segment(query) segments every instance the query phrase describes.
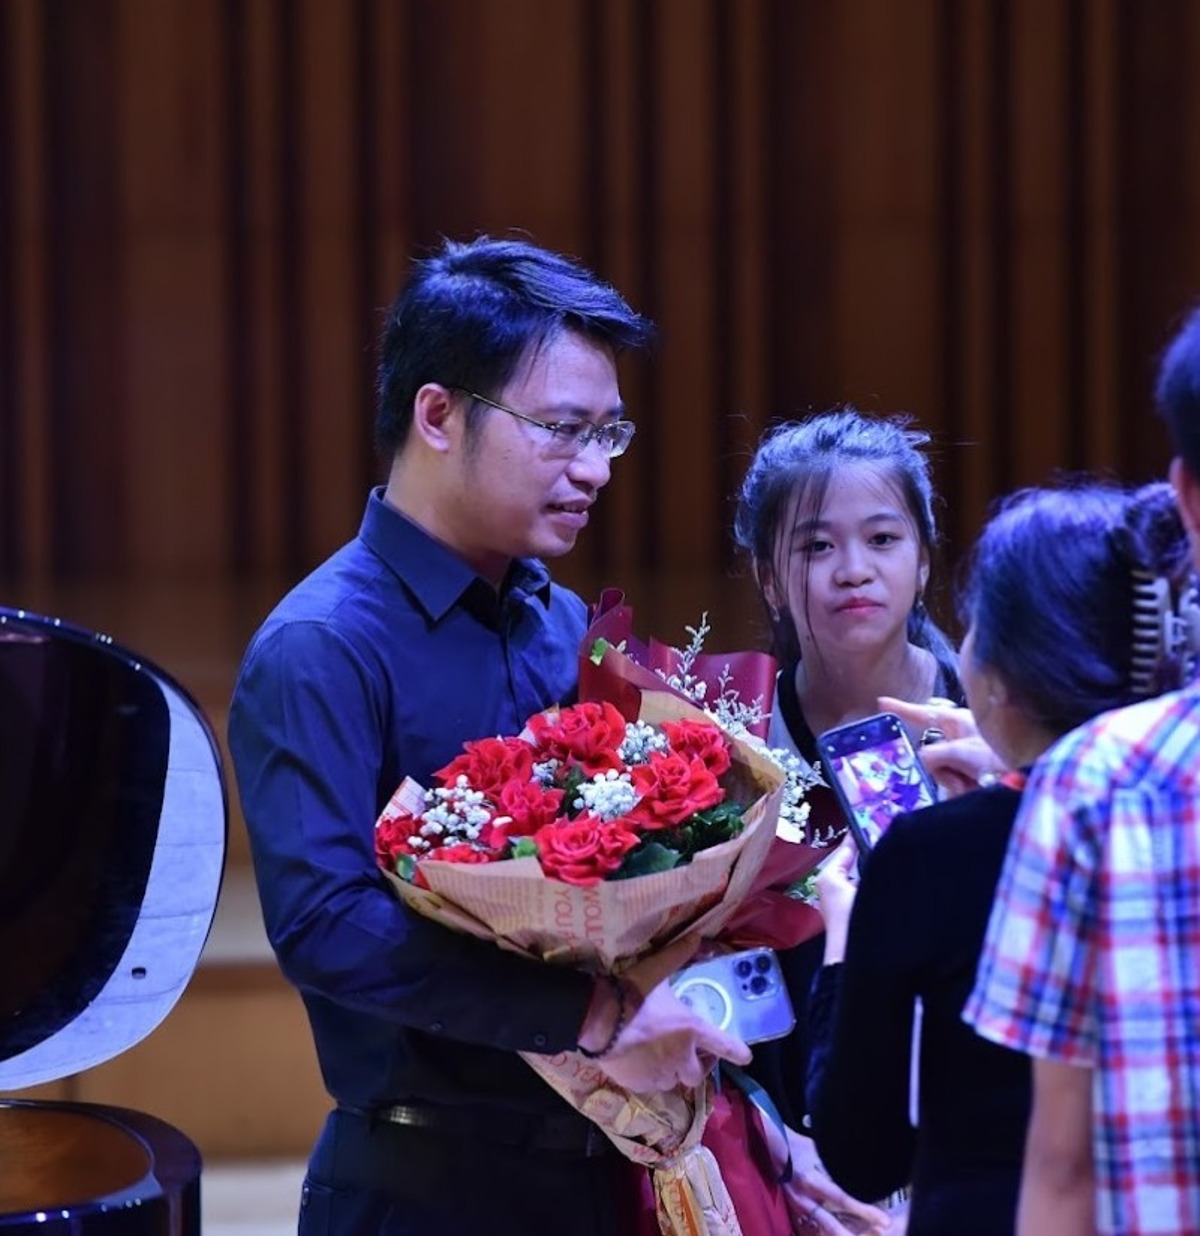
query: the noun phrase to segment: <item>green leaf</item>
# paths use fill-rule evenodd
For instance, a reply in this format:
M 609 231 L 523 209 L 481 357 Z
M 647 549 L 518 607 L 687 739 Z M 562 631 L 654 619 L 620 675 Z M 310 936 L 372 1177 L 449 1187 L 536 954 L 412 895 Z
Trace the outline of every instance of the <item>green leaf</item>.
M 565 791 L 561 810 L 567 817 L 573 819 L 578 815 L 578 810 L 573 805 L 581 785 L 588 779 L 585 773 L 577 766 L 571 766 L 562 778 L 558 785 Z
M 740 824 L 742 820 L 743 808 L 735 802 L 726 800 L 713 807 L 697 813 L 693 818 L 704 821 L 707 825 L 726 827 Z
M 589 658 L 593 664 L 598 665 L 602 662 L 605 653 L 611 645 L 607 640 L 601 637 L 596 640 L 593 644 L 589 654 Z
M 743 808 L 734 802 L 726 801 L 698 813 L 678 829 L 684 834 L 689 853 L 694 853 L 711 847 L 738 836 L 744 828 Z
M 609 879 L 623 879 L 670 870 L 680 864 L 680 854 L 655 841 L 650 841 L 640 845 L 629 853 L 619 869 Z
M 396 857 L 395 866 L 395 872 L 403 880 L 411 883 L 415 877 L 416 865 L 416 860 L 412 855 L 403 853 Z
M 522 836 L 513 841 L 510 856 L 513 858 L 538 857 L 538 848 L 532 837 Z

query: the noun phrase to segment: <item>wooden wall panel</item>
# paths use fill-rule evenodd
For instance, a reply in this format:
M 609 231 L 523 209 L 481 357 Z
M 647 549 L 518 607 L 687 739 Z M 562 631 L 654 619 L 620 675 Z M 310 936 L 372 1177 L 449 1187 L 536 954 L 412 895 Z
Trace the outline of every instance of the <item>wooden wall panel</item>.
M 937 367 L 943 430 L 938 453 L 938 477 L 946 511 L 955 513 L 968 526 L 978 526 L 991 489 L 990 478 L 995 452 L 987 429 L 995 394 L 992 378 L 996 339 L 993 331 L 996 248 L 993 241 L 995 163 L 991 156 L 994 59 L 991 53 L 991 23 L 988 0 L 941 0 L 935 16 L 937 119 L 933 136 L 940 178 L 936 218 L 943 241 L 936 264 L 939 289 Z
M 208 569 L 223 558 L 229 537 L 228 419 L 221 414 L 228 395 L 225 320 L 227 299 L 222 228 L 227 166 L 220 153 L 226 129 L 220 65 L 219 9 L 210 5 L 191 11 L 149 0 L 120 0 L 115 16 L 118 69 L 116 101 L 121 299 L 119 330 L 122 412 L 93 407 L 93 414 L 123 425 L 122 457 L 128 478 L 122 532 L 128 571 L 134 575 L 167 570 L 181 576 Z
M 283 190 L 281 142 L 282 83 L 281 22 L 277 0 L 264 0 L 254 5 L 227 4 L 225 17 L 226 61 L 225 78 L 230 92 L 229 127 L 225 142 L 228 192 L 226 210 L 228 395 L 232 523 L 228 552 L 231 571 L 240 577 L 291 561 L 295 518 L 294 451 L 298 417 L 283 396 L 294 387 L 294 374 L 286 364 L 285 333 L 290 323 L 283 306 L 284 272 L 296 259 L 280 245 Z
M 844 59 L 836 5 L 798 5 L 786 0 L 770 0 L 765 35 L 767 49 L 763 89 L 765 96 L 763 141 L 767 154 L 767 290 L 770 331 L 769 367 L 772 415 L 794 415 L 844 399 L 835 362 L 839 340 L 830 306 L 834 303 L 840 216 L 846 205 L 835 172 L 837 149 L 842 139 L 835 111 Z
M 40 154 L 46 164 L 44 205 L 49 229 L 45 291 L 48 326 L 48 412 L 52 496 L 49 515 L 53 571 L 68 573 L 125 573 L 129 565 L 127 530 L 132 490 L 139 482 L 128 458 L 127 373 L 121 362 L 124 350 L 126 252 L 120 214 L 121 139 L 117 111 L 120 81 L 118 4 L 111 0 L 80 6 L 65 0 L 49 0 L 36 10 L 40 23 L 46 122 Z
M 580 4 L 545 5 L 539 0 L 514 0 L 499 6 L 482 0 L 458 1 L 471 28 L 471 59 L 460 66 L 454 80 L 441 82 L 441 91 L 458 98 L 470 117 L 464 136 L 464 164 L 469 165 L 473 192 L 464 203 L 471 221 L 465 230 L 522 229 L 550 246 L 580 252 L 584 167 L 593 156 L 584 130 L 586 81 L 583 71 L 583 15 Z M 514 28 L 524 32 L 520 39 L 512 38 Z M 546 116 L 555 116 L 554 124 L 545 124 Z
M 1112 87 L 1116 65 L 1116 0 L 1099 0 L 1090 7 L 1091 20 L 1084 24 L 1082 60 L 1084 104 L 1074 139 L 1084 149 L 1084 167 L 1077 210 L 1085 236 L 1079 252 L 1083 267 L 1083 294 L 1077 300 L 1076 338 L 1083 355 L 1077 366 L 1082 387 L 1077 416 L 1085 422 L 1083 466 L 1096 470 L 1110 467 L 1119 457 L 1119 430 L 1122 412 L 1118 394 L 1118 359 L 1122 348 L 1119 327 L 1117 248 L 1119 217 L 1117 146 L 1117 105 Z
M 1154 0 L 1146 6 L 1117 5 L 1115 26 L 1116 62 L 1113 85 L 1118 113 L 1116 141 L 1117 174 L 1115 191 L 1119 220 L 1117 248 L 1118 382 L 1121 418 L 1117 459 L 1122 471 L 1145 476 L 1160 472 L 1166 449 L 1165 435 L 1151 414 L 1148 396 L 1157 357 L 1178 315 L 1197 298 L 1200 281 L 1195 243 L 1196 217 L 1188 211 L 1186 186 L 1195 175 L 1194 132 L 1188 129 L 1189 101 L 1200 86 L 1194 70 L 1197 53 L 1188 0 Z
M 689 0 L 668 0 L 659 7 L 661 23 L 652 70 L 658 90 L 656 176 L 653 259 L 656 265 L 655 281 L 672 307 L 655 360 L 658 400 L 650 412 L 658 430 L 649 464 L 653 475 L 674 474 L 675 485 L 653 484 L 647 541 L 654 551 L 648 564 L 687 562 L 717 556 L 723 535 L 717 493 L 721 477 L 717 460 L 720 435 L 712 431 L 730 412 L 716 404 L 713 375 L 719 363 L 714 286 L 715 259 L 713 137 L 719 131 L 705 102 L 718 96 L 714 47 L 718 33 L 712 5 L 689 6 Z
M 732 520 L 733 500 L 762 427 L 773 408 L 768 369 L 768 322 L 767 175 L 773 156 L 762 139 L 767 99 L 762 88 L 768 62 L 766 4 L 761 0 L 747 0 L 734 12 L 726 5 L 718 4 L 721 25 L 716 36 L 721 84 L 714 109 L 723 119 L 723 143 L 714 162 L 714 194 L 718 203 L 717 225 L 718 259 L 714 273 L 718 317 L 714 352 L 716 404 L 726 418 L 719 492 L 720 509 L 727 525 Z M 727 569 L 735 564 L 726 542 Z
M 221 589 L 295 578 L 354 530 L 367 488 L 382 472 L 371 446 L 373 348 L 383 311 L 414 258 L 443 236 L 521 229 L 592 264 L 660 324 L 656 355 L 624 365 L 624 392 L 641 429 L 565 577 L 587 589 L 606 579 L 723 579 L 736 563 L 727 535 L 732 499 L 753 444 L 769 419 L 850 400 L 876 410 L 906 409 L 933 433 L 951 557 L 962 553 L 995 495 L 1063 469 L 1100 468 L 1138 479 L 1162 473 L 1167 449 L 1148 392 L 1156 353 L 1200 286 L 1200 166 L 1191 137 L 1200 121 L 1200 8 L 1183 0 L 847 0 L 836 5 L 777 0 L 100 0 L 12 0 L 0 12 L 0 571 L 13 595 L 37 581 L 112 580 L 134 588 L 183 576 Z
M 1068 324 L 1066 319 L 1068 260 L 1075 239 L 1066 196 L 1072 162 L 1079 153 L 1070 147 L 1069 80 L 1072 29 L 1065 4 L 1045 9 L 1035 0 L 1012 0 L 1011 19 L 1002 35 L 1008 44 L 1003 57 L 1010 67 L 1012 89 L 1007 102 L 1012 135 L 1008 241 L 1011 255 L 1008 304 L 1011 371 L 1006 430 L 1022 448 L 999 481 L 1004 488 L 1040 483 L 1058 466 L 1071 466 L 1067 413 L 1071 381 Z
M 0 81 L 4 118 L 0 148 L 4 150 L 4 164 L 0 169 L 5 216 L 0 301 L 4 308 L 3 334 L 0 338 L 0 386 L 4 432 L 0 471 L 3 499 L 2 563 L 4 572 L 39 579 L 49 574 L 51 559 L 50 493 L 52 489 L 50 452 L 47 325 L 48 249 L 46 195 L 44 52 L 44 29 L 37 0 L 19 0 L 3 7 L 0 52 L 4 58 Z
M 580 136 L 590 145 L 590 156 L 582 160 L 581 218 L 583 242 L 579 254 L 623 291 L 640 311 L 649 313 L 648 292 L 651 273 L 643 224 L 646 200 L 653 200 L 653 179 L 642 174 L 649 165 L 652 135 L 643 95 L 647 84 L 646 55 L 640 55 L 638 0 L 588 0 L 581 7 L 581 95 L 584 110 Z M 622 393 L 627 407 L 639 424 L 637 444 L 614 471 L 604 501 L 593 508 L 596 515 L 577 551 L 593 578 L 603 581 L 630 578 L 640 567 L 650 543 L 643 535 L 650 523 L 651 488 L 641 482 L 647 468 L 642 457 L 643 443 L 654 441 L 662 414 L 653 395 L 653 364 L 626 361 L 622 366 Z
M 931 140 L 937 109 L 933 4 L 926 0 L 901 7 L 879 0 L 857 0 L 841 7 L 840 60 L 856 64 L 854 72 L 839 74 L 833 108 L 841 208 L 836 221 L 835 269 L 832 292 L 839 396 L 866 410 L 904 410 L 924 419 L 936 405 L 938 309 L 937 259 L 939 239 L 935 226 L 939 167 L 937 143 Z
M 361 376 L 370 368 L 370 340 L 357 336 L 362 324 L 359 308 L 366 291 L 358 286 L 361 270 L 356 260 L 366 222 L 356 159 L 376 156 L 356 143 L 355 83 L 364 47 L 353 39 L 354 29 L 343 8 L 317 0 L 306 0 L 297 7 L 293 28 L 297 99 L 295 224 L 298 242 L 290 262 L 293 273 L 286 293 L 297 297 L 294 324 L 302 344 L 290 359 L 299 365 L 291 403 L 283 408 L 283 423 L 299 442 L 294 511 L 302 536 L 302 559 L 322 558 L 344 541 L 360 515 L 362 442 L 370 436 L 369 408 L 363 406 Z

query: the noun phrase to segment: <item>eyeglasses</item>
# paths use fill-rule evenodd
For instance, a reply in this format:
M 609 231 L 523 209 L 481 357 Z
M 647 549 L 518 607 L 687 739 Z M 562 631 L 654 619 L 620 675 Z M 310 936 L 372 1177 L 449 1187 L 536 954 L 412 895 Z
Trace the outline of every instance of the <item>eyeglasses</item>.
M 572 458 L 580 454 L 594 442 L 607 459 L 618 457 L 626 451 L 636 431 L 636 423 L 626 420 L 609 421 L 597 424 L 586 421 L 542 421 L 472 391 L 460 388 L 462 393 L 475 400 L 543 430 L 550 435 L 549 447 L 552 454 L 561 458 Z

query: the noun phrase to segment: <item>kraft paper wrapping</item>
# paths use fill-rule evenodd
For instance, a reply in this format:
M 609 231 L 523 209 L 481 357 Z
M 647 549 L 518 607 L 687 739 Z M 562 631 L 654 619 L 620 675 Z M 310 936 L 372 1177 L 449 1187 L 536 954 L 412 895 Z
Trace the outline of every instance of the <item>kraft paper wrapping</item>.
M 563 1053 L 551 1057 L 522 1052 L 523 1058 L 558 1094 L 597 1125 L 624 1156 L 650 1169 L 659 1226 L 664 1236 L 742 1236 L 742 1231 L 714 1155 L 700 1142 L 711 1106 L 711 1079 L 695 1091 L 681 1087 L 656 1095 L 635 1095 L 619 1087 L 580 1053 Z
M 417 887 L 389 873 L 391 883 L 405 904 L 439 922 L 541 960 L 599 972 L 617 972 L 688 934 L 713 939 L 751 890 L 773 844 L 784 776 L 775 764 L 746 743 L 731 738 L 732 769 L 722 779 L 737 802 L 748 803 L 740 836 L 697 854 L 690 863 L 669 871 L 579 888 L 546 877 L 534 857 L 473 866 L 431 861 L 420 864 L 429 889 Z M 626 1093 L 577 1052 L 551 1057 L 521 1053 L 529 1065 L 564 1098 L 599 1126 L 623 1155 L 652 1169 L 660 1228 L 666 1236 L 742 1236 L 715 1159 L 699 1144 L 709 1109 L 709 1083 L 694 1091 L 683 1088 L 651 1096 Z M 698 708 L 666 692 L 645 691 L 638 717 L 653 724 L 680 719 L 708 720 Z M 421 788 L 408 780 L 397 791 L 383 814 L 421 810 Z

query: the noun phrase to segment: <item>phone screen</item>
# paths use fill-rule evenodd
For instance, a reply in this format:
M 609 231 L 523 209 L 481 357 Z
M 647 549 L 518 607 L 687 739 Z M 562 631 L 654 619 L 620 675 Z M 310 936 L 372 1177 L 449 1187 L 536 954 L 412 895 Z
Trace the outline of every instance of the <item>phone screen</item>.
M 928 806 L 937 800 L 936 788 L 920 761 L 898 717 L 885 712 L 826 732 L 818 738 L 818 747 L 860 848 L 864 850 L 871 848 L 895 815 Z

